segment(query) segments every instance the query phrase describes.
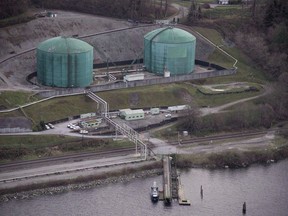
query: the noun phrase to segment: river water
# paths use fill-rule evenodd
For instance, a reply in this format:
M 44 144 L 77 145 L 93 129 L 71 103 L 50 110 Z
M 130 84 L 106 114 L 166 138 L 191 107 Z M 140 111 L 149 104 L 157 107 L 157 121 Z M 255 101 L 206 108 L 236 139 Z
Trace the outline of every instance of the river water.
M 151 201 L 149 195 L 153 181 L 157 181 L 160 186 L 162 182 L 162 177 L 160 176 L 134 180 L 127 183 L 120 183 L 107 185 L 83 191 L 73 191 L 62 194 L 47 196 L 41 196 L 36 198 L 25 200 L 14 200 L 0 204 L 0 215 L 30 216 L 67 215 L 71 216 L 75 215 L 94 215 L 113 216 L 117 215 L 134 216 L 140 215 L 175 216 L 183 215 L 208 216 L 238 216 L 242 215 L 242 206 L 245 201 L 247 205 L 247 216 L 288 216 L 288 160 L 266 166 L 257 165 L 247 168 L 232 170 L 228 169 L 222 170 L 189 169 L 181 172 L 181 181 L 184 186 L 186 198 L 191 200 L 191 206 L 179 206 L 177 202 L 173 202 L 171 206 L 166 206 L 160 201 L 154 205 Z M 201 199 L 200 192 L 201 184 L 203 188 L 203 199 Z

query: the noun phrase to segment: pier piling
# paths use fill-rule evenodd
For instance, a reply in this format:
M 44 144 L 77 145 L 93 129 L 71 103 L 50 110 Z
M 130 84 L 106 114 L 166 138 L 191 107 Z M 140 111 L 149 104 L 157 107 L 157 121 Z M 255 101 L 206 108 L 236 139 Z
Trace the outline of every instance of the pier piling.
M 244 202 L 243 205 L 242 210 L 242 212 L 245 216 L 246 212 L 246 202 Z

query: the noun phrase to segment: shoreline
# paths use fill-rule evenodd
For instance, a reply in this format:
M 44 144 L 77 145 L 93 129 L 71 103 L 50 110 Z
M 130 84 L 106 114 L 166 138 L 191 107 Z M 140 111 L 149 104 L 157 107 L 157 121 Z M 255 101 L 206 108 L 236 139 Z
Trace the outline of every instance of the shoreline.
M 163 171 L 161 161 L 156 161 L 148 165 L 140 165 L 135 168 L 130 168 L 124 167 L 116 171 L 106 172 L 99 174 L 78 177 L 74 179 L 56 180 L 43 183 L 21 186 L 13 188 L 0 190 L 0 203 L 8 202 L 12 200 L 18 200 L 29 199 L 45 195 L 55 195 L 72 191 L 92 189 L 101 186 L 111 184 L 128 182 L 135 179 L 153 177 L 153 176 L 162 175 Z M 275 152 L 270 151 L 258 152 L 260 151 L 242 152 L 227 152 L 208 154 L 204 157 L 201 154 L 196 157 L 192 155 L 188 155 L 188 160 L 186 155 L 180 155 L 177 159 L 178 169 L 191 169 L 195 168 L 200 169 L 230 169 L 247 168 L 252 165 L 265 165 L 275 163 L 288 158 L 288 146 Z M 199 157 L 203 157 L 200 164 Z M 230 160 L 232 156 L 233 160 Z
M 135 179 L 144 178 L 160 175 L 162 174 L 162 169 L 149 169 L 147 170 L 143 170 L 125 175 L 115 176 L 111 176 L 107 178 L 100 179 L 96 179 L 91 181 L 85 181 L 73 184 L 69 184 L 69 183 L 65 185 L 48 187 L 22 191 L 0 195 L 0 203 L 8 202 L 12 200 L 19 200 L 35 198 L 36 197 L 46 195 L 54 195 L 64 193 L 71 191 L 74 191 L 92 189 L 101 186 L 111 184 L 120 183 L 124 183 L 129 182 Z

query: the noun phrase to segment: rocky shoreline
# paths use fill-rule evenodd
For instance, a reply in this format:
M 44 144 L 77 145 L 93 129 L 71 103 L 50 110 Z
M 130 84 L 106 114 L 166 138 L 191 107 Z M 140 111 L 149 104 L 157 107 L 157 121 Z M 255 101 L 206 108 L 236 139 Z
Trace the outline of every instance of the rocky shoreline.
M 0 203 L 15 200 L 29 199 L 44 195 L 53 195 L 76 190 L 84 190 L 93 188 L 104 185 L 116 183 L 124 183 L 136 179 L 160 175 L 163 173 L 161 163 L 156 162 L 149 165 L 131 169 L 127 168 L 121 169 L 116 172 L 104 173 L 101 175 L 83 176 L 82 178 L 62 181 L 61 182 L 53 181 L 48 182 L 42 185 L 29 185 L 25 188 L 18 188 L 18 192 L 13 192 L 9 193 L 9 190 L 5 192 L 1 191 L 3 195 L 0 195 Z M 243 168 L 248 167 L 253 164 L 261 164 L 265 165 L 277 162 L 288 158 L 288 146 L 282 146 L 282 148 L 278 148 L 277 151 L 257 151 L 245 152 L 245 153 L 237 151 L 206 155 L 205 158 L 202 154 L 201 160 L 190 155 L 182 155 L 177 158 L 177 166 L 182 169 L 189 168 L 218 169 L 229 168 L 233 169 L 238 168 Z M 33 189 L 38 187 L 40 189 Z M 13 191 L 17 191 L 17 189 Z
M 46 195 L 46 196 L 59 194 L 77 190 L 85 190 L 95 188 L 104 185 L 112 184 L 117 183 L 125 183 L 135 179 L 150 177 L 155 176 L 162 174 L 162 169 L 151 169 L 149 170 L 144 170 L 129 174 L 130 175 L 115 176 L 109 177 L 105 179 L 99 179 L 92 181 L 75 184 L 70 184 L 62 186 L 52 187 L 45 188 L 19 192 L 15 193 L 1 195 L 0 198 L 0 203 L 7 202 L 11 200 L 16 200 L 31 199 L 40 196 Z

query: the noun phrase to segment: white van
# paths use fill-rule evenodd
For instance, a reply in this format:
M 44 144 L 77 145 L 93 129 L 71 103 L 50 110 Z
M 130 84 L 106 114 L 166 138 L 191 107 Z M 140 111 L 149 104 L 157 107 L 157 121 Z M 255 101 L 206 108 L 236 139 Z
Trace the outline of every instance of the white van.
M 169 113 L 167 114 L 165 114 L 165 118 L 171 118 L 173 116 Z

